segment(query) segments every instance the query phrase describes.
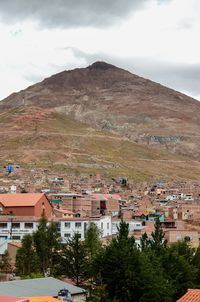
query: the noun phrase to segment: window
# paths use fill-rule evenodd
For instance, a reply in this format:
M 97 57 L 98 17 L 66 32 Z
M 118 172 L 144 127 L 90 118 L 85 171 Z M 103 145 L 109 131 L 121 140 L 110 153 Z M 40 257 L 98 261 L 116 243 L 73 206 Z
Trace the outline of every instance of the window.
M 69 238 L 71 237 L 71 234 L 70 233 L 66 233 L 65 232 L 64 237 Z
M 103 229 L 103 222 L 101 222 L 101 229 Z
M 22 238 L 19 236 L 14 236 L 16 235 L 12 236 L 12 240 L 20 240 Z
M 107 229 L 109 229 L 109 223 L 107 223 Z
M 65 222 L 65 228 L 70 228 L 70 224 L 71 226 L 70 222 Z
M 12 223 L 12 228 L 15 229 L 20 228 L 20 223 Z
M 0 228 L 4 229 L 7 228 L 7 223 L 0 223 Z
M 25 228 L 32 229 L 33 227 L 33 223 L 25 223 L 24 226 Z
M 8 238 L 8 236 L 0 236 L 0 241 L 3 240 L 7 240 Z
M 77 237 L 80 238 L 81 238 L 81 234 L 77 233 Z
M 81 222 L 76 222 L 75 224 L 75 228 L 81 228 Z

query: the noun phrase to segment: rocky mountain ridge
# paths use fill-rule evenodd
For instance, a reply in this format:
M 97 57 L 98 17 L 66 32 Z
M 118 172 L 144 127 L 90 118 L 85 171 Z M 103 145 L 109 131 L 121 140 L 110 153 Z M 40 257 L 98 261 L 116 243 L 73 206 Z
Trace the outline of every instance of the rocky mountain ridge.
M 147 148 L 149 155 L 145 152 L 147 161 L 151 159 L 153 153 L 157 154 L 159 160 L 169 159 L 173 161 L 192 161 L 199 162 L 200 158 L 200 145 L 199 140 L 200 122 L 199 118 L 200 110 L 200 103 L 192 98 L 156 83 L 104 62 L 97 62 L 86 68 L 80 68 L 59 73 L 8 97 L 0 102 L 0 122 L 3 129 L 7 129 L 10 139 L 13 140 L 14 131 L 25 134 L 23 128 L 29 133 L 29 137 L 36 137 L 37 144 L 42 141 L 38 137 L 40 131 L 49 138 L 45 140 L 48 149 L 55 133 L 66 138 L 68 131 L 67 125 L 72 123 L 79 133 L 81 127 L 87 129 L 84 136 L 90 138 L 89 133 L 97 133 L 91 139 L 95 145 L 94 138 L 99 132 L 104 133 L 104 138 L 115 137 L 118 142 L 125 140 L 135 156 L 134 152 L 137 148 Z M 81 150 L 83 142 L 80 135 L 76 141 L 77 149 Z M 110 162 L 117 160 L 113 154 L 113 150 L 110 150 Z M 51 124 L 53 114 L 54 123 L 52 127 L 44 126 L 44 121 Z M 83 160 L 82 166 L 91 164 Z M 131 156 L 128 149 L 122 152 Z M 91 152 L 95 158 L 96 147 Z M 62 154 L 63 148 L 60 141 L 59 146 Z M 68 141 L 65 145 L 70 149 Z M 112 149 L 115 144 L 109 145 Z M 94 160 L 93 165 L 98 165 Z M 104 160 L 109 161 L 108 157 Z M 61 130 L 65 129 L 66 133 Z M 77 133 L 73 132 L 76 137 Z M 48 131 L 44 131 L 45 127 Z

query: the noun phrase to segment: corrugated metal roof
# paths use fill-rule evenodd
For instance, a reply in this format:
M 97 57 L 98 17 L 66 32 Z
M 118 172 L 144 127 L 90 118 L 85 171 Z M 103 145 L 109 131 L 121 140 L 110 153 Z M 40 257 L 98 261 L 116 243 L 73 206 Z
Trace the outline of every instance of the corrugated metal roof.
M 38 278 L 34 279 L 18 280 L 12 281 L 0 282 L 0 293 L 3 295 L 26 297 L 33 296 L 49 296 L 56 297 L 58 293 L 58 291 L 65 288 L 66 289 L 73 295 L 76 294 L 84 293 L 85 291 L 83 288 L 77 287 L 59 280 L 52 277 L 47 277 L 49 278 Z

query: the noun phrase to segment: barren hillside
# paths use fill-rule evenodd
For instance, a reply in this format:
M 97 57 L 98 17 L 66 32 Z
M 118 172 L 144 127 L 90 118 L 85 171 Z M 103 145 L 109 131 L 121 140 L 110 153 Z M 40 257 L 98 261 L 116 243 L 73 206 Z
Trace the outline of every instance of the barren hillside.
M 93 172 L 98 171 L 110 175 L 128 174 L 134 178 L 141 179 L 154 176 L 190 178 L 198 178 L 200 174 L 200 147 L 199 138 L 200 122 L 199 118 L 200 110 L 200 103 L 192 98 L 146 79 L 139 77 L 124 70 L 103 62 L 97 62 L 89 67 L 70 71 L 65 71 L 55 75 L 22 91 L 11 95 L 0 103 L 1 146 L 0 151 L 0 159 L 3 163 L 7 158 L 11 157 L 15 160 L 31 166 L 50 166 L 55 169 L 73 170 L 75 172 Z

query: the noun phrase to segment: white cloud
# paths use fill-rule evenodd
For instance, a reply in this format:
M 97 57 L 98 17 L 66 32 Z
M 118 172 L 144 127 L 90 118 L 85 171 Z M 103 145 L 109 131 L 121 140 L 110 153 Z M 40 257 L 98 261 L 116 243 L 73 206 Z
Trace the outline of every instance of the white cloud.
M 0 63 L 0 76 L 1 82 L 0 99 L 15 91 L 22 89 L 29 85 L 41 80 L 45 77 L 65 69 L 72 69 L 78 67 L 84 67 L 94 58 L 98 60 L 108 58 L 120 67 L 126 67 L 130 70 L 141 75 L 146 75 L 155 80 L 160 79 L 159 82 L 170 85 L 170 78 L 174 79 L 172 87 L 186 91 L 195 97 L 200 95 L 200 89 L 189 80 L 199 72 L 194 68 L 200 64 L 200 44 L 198 38 L 200 27 L 199 15 L 200 11 L 200 2 L 196 0 L 181 0 L 161 1 L 163 5 L 158 5 L 158 0 L 148 0 L 143 8 L 139 10 L 134 9 L 132 13 L 126 10 L 121 14 L 120 21 L 111 23 L 107 26 L 101 27 L 94 27 L 94 23 L 74 28 L 46 27 L 38 28 L 38 20 L 27 21 L 23 18 L 23 22 L 16 18 L 16 22 L 10 25 L 4 23 L 0 23 L 1 50 Z M 177 77 L 170 75 L 170 71 L 174 73 L 177 67 Z M 79 50 L 79 55 L 74 49 Z M 183 70 L 179 67 L 183 65 Z M 169 66 L 168 71 L 165 66 Z

